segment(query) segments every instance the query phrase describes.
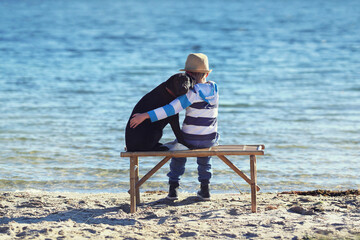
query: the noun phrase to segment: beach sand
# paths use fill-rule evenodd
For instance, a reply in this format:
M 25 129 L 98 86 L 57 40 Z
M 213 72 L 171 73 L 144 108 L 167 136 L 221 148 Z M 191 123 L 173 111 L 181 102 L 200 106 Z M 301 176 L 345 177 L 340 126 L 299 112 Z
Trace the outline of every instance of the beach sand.
M 259 193 L 257 198 L 258 202 L 258 213 L 251 213 L 250 193 L 229 194 L 213 194 L 210 202 L 199 201 L 195 194 L 181 193 L 179 200 L 174 202 L 164 199 L 166 192 L 141 192 L 142 202 L 135 214 L 129 214 L 129 195 L 125 193 L 111 194 L 107 193 L 97 194 L 28 191 L 26 192 L 0 192 L 0 239 L 314 239 L 360 239 L 360 200 L 359 195 L 350 194 L 342 196 L 314 196 L 291 194 Z

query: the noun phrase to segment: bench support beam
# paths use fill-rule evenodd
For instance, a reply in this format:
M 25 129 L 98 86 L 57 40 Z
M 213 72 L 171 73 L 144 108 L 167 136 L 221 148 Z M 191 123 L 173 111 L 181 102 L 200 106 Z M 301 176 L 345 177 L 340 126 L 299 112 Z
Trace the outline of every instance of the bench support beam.
M 141 185 L 147 180 L 155 173 L 165 164 L 172 158 L 170 157 L 166 157 L 162 160 L 153 168 L 136 183 L 136 188 L 140 188 Z
M 229 159 L 224 156 L 220 155 L 218 155 L 219 158 L 232 169 L 250 185 L 252 184 L 251 179 L 244 173 L 233 164 Z M 256 185 L 256 190 L 259 191 L 260 191 L 260 187 Z

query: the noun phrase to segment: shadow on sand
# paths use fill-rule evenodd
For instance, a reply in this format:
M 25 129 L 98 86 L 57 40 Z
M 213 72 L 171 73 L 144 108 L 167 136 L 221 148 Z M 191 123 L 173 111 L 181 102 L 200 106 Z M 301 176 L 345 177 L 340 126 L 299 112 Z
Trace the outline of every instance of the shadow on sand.
M 13 221 L 19 223 L 31 224 L 32 223 L 39 223 L 44 221 L 53 222 L 63 222 L 71 220 L 77 223 L 96 224 L 121 225 L 123 226 L 130 225 L 135 225 L 138 221 L 136 218 L 143 220 L 158 219 L 158 224 L 164 223 L 167 219 L 176 217 L 175 212 L 178 217 L 189 215 L 186 213 L 179 214 L 176 207 L 191 205 L 202 201 L 197 197 L 193 196 L 179 201 L 173 201 L 165 198 L 146 203 L 139 204 L 138 213 L 130 214 L 130 204 L 122 204 L 119 206 L 99 209 L 79 208 L 73 209 L 66 211 L 55 212 L 43 217 L 39 217 L 37 213 L 25 212 L 24 216 L 11 218 L 7 217 L 0 218 L 0 224 L 7 224 Z M 158 217 L 154 212 L 155 209 L 166 209 L 169 205 L 176 208 L 166 210 L 169 215 L 165 217 Z M 208 212 L 204 211 L 197 217 L 201 219 L 212 217 L 212 211 Z M 141 211 L 141 215 L 137 214 Z
M 13 221 L 20 223 L 28 223 L 26 224 L 35 223 L 39 223 L 44 221 L 55 222 L 61 222 L 71 220 L 78 223 L 98 224 L 121 225 L 134 225 L 137 221 L 131 218 L 124 218 L 123 214 L 129 212 L 130 207 L 129 204 L 123 204 L 118 207 L 114 207 L 99 209 L 89 209 L 85 208 L 73 209 L 68 211 L 64 211 L 52 213 L 44 217 L 40 217 L 36 216 L 36 213 L 32 214 L 28 214 L 23 217 L 10 218 L 6 217 L 0 218 L 0 224 L 7 224 Z

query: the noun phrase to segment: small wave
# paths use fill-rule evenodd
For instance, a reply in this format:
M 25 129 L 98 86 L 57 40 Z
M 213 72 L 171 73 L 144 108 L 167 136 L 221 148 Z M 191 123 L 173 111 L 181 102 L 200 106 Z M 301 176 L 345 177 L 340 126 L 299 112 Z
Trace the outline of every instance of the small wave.
M 290 122 L 314 122 L 317 120 L 313 119 L 304 118 L 296 119 L 288 119 L 284 118 L 272 117 L 274 118 L 270 118 L 275 121 Z
M 352 87 L 344 90 L 347 91 L 356 91 L 356 92 L 360 91 L 360 87 Z
M 274 148 L 285 149 L 306 149 L 310 148 L 309 146 L 299 145 L 278 145 L 276 146 L 275 144 Z
M 84 89 L 80 89 L 76 90 L 66 89 L 67 90 L 62 90 L 58 91 L 59 93 L 72 94 L 86 95 L 90 95 L 97 94 L 106 93 L 105 91 L 89 90 Z
M 95 37 L 95 40 L 101 40 L 105 39 L 106 40 L 118 40 L 123 41 L 124 39 L 124 34 L 118 35 L 106 34 L 102 34 L 100 35 Z
M 119 175 L 124 174 L 128 174 L 128 169 L 113 169 L 93 168 L 67 168 L 55 167 L 53 168 L 45 168 L 48 170 L 52 170 L 56 171 L 69 173 L 71 174 L 74 172 L 81 174 L 85 173 L 88 175 L 102 176 Z
M 244 103 L 236 103 L 224 102 L 226 103 L 221 103 L 220 102 L 219 107 L 226 108 L 232 108 L 236 107 L 247 108 L 253 107 L 253 105 L 252 104 Z
M 302 29 L 297 32 L 302 33 L 313 33 L 317 31 L 314 29 Z

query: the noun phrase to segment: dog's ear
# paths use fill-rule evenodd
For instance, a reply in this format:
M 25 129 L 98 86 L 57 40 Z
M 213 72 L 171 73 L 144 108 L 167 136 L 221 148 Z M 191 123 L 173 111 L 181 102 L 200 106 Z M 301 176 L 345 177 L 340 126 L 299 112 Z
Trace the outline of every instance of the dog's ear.
M 189 79 L 190 83 L 190 88 L 193 88 L 196 83 L 196 80 L 191 76 L 186 74 L 186 75 Z
M 179 73 L 170 77 L 167 81 L 166 87 L 167 87 L 174 93 L 176 97 L 186 94 L 191 87 L 193 87 L 193 85 L 192 81 L 189 76 L 188 76 L 184 73 Z

